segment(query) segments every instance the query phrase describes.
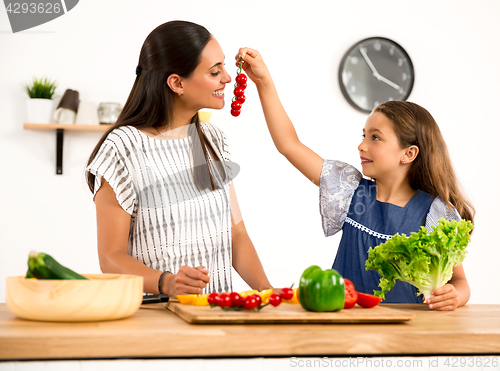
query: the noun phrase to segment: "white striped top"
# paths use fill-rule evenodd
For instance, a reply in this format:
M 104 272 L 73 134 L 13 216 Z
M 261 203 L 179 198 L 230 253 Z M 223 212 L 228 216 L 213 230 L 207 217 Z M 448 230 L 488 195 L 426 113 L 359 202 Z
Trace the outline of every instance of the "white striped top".
M 232 260 L 231 219 L 229 188 L 229 181 L 225 182 L 221 188 L 214 191 L 196 189 L 193 177 L 192 137 L 165 140 L 149 136 L 132 126 L 118 127 L 110 132 L 93 161 L 86 169 L 96 176 L 94 195 L 101 186 L 101 176 L 111 185 L 122 208 L 131 215 L 128 249 L 128 253 L 139 261 L 154 269 L 176 273 L 181 266 L 186 265 L 194 267 L 202 265 L 209 269 L 210 282 L 204 292 L 232 292 L 231 264 Z M 202 128 L 218 154 L 228 173 L 230 173 L 230 153 L 226 137 L 222 131 L 210 123 L 201 122 Z

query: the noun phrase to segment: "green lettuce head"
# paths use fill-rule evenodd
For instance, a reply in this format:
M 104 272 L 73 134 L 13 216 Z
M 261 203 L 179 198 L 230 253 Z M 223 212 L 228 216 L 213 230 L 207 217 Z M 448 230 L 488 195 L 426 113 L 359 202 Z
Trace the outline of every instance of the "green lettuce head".
M 438 221 L 438 225 L 433 227 L 433 232 L 428 233 L 426 228 L 422 227 L 418 232 L 412 233 L 408 236 L 396 234 L 387 241 L 374 248 L 369 248 L 366 270 L 376 270 L 382 275 L 379 284 L 381 291 L 374 291 L 375 295 L 385 300 L 385 294 L 393 288 L 396 280 L 410 283 L 419 289 L 419 294 L 423 294 L 425 298 L 431 297 L 432 290 L 443 286 L 451 279 L 453 272 L 453 267 L 459 265 L 464 259 L 467 252 L 466 248 L 470 240 L 470 232 L 473 227 L 472 223 L 466 220 L 456 221 L 448 221 L 443 218 Z

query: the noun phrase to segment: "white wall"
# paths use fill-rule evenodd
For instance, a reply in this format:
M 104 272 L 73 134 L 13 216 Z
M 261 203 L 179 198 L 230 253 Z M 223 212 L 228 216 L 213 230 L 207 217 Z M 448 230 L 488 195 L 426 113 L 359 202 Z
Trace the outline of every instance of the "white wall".
M 499 281 L 495 272 L 500 256 L 497 239 L 498 181 L 498 151 L 495 145 L 500 135 L 498 109 L 500 79 L 498 37 L 500 33 L 500 0 L 403 1 L 399 0 L 311 1 L 254 0 L 249 3 L 232 1 L 116 0 L 84 0 L 66 15 L 37 28 L 16 34 L 11 33 L 6 12 L 0 10 L 0 152 L 2 168 L 0 187 L 3 212 L 0 216 L 0 282 L 8 276 L 25 274 L 29 250 L 51 253 L 64 264 L 82 273 L 99 273 L 94 206 L 83 177 L 84 164 L 100 135 L 96 133 L 66 133 L 64 147 L 64 175 L 55 175 L 55 133 L 23 130 L 26 97 L 20 85 L 33 76 L 47 75 L 59 81 L 59 95 L 69 88 L 79 90 L 81 100 L 125 102 L 133 82 L 140 48 L 148 32 L 163 22 L 176 19 L 190 20 L 205 25 L 220 42 L 226 55 L 226 66 L 234 78 L 233 58 L 240 46 L 252 46 L 260 51 L 272 72 L 282 100 L 302 141 L 324 157 L 339 159 L 358 165 L 357 147 L 366 116 L 350 107 L 341 94 L 337 79 L 338 64 L 346 49 L 360 39 L 372 36 L 385 36 L 399 42 L 410 54 L 416 70 L 416 81 L 410 100 L 425 106 L 435 117 L 442 130 L 458 175 L 477 208 L 476 228 L 464 266 L 472 289 L 471 303 L 500 303 L 500 299 L 487 289 Z M 243 168 L 235 183 L 247 227 L 273 286 L 297 285 L 302 271 L 312 263 L 329 268 L 335 255 L 339 237 L 323 238 L 318 209 L 318 189 L 292 167 L 275 149 L 266 128 L 255 88 L 249 85 L 241 117 L 230 116 L 228 107 L 213 114 L 212 122 L 224 129 L 231 140 L 234 159 Z M 235 289 L 247 289 L 246 283 L 237 279 Z M 4 301 L 4 285 L 0 284 L 0 302 Z M 228 88 L 226 104 L 233 95 Z

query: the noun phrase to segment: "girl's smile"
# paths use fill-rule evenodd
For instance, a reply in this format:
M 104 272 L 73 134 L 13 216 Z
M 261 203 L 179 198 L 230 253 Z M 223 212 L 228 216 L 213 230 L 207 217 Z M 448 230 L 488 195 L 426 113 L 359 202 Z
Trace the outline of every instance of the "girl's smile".
M 361 160 L 361 165 L 365 165 L 371 163 L 372 161 L 366 158 L 361 156 L 360 158 Z

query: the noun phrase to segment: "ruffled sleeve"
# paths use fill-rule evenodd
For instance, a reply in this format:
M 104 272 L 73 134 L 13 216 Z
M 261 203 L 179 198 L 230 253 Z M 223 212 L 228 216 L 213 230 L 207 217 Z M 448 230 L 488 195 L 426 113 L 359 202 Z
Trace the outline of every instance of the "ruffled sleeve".
M 91 163 L 85 170 L 95 175 L 94 192 L 94 196 L 100 188 L 102 176 L 108 182 L 114 191 L 118 202 L 123 209 L 132 216 L 137 198 L 132 177 L 126 165 L 123 157 L 113 144 L 105 141 L 97 154 Z
M 462 218 L 454 208 L 451 211 L 441 197 L 437 196 L 434 200 L 431 206 L 427 215 L 426 222 L 425 226 L 429 233 L 433 231 L 432 227 L 438 226 L 438 219 L 444 218 L 447 220 L 453 220 L 460 221 Z
M 362 174 L 354 167 L 341 161 L 325 160 L 323 164 L 320 182 L 320 211 L 322 219 L 322 224 L 325 236 L 329 236 L 333 235 L 342 229 L 344 221 L 347 215 L 352 197 L 362 178 Z

